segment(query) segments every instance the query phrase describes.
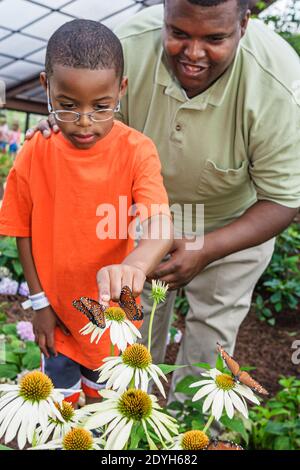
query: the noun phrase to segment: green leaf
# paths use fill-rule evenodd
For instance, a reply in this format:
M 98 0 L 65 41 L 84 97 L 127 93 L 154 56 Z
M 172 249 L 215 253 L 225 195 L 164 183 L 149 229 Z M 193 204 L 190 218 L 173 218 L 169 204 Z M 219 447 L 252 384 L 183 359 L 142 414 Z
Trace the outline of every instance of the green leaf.
M 212 368 L 210 364 L 202 362 L 198 363 L 193 363 L 192 366 L 204 369 L 209 370 Z
M 176 385 L 175 392 L 180 393 L 182 393 L 186 395 L 193 396 L 196 392 L 197 389 L 196 388 L 192 388 L 188 387 L 193 383 L 195 382 L 200 378 L 192 376 L 191 376 L 187 376 L 183 379 Z
M 282 424 L 278 422 L 273 421 L 269 421 L 266 426 L 265 431 L 267 433 L 275 435 L 282 435 L 284 432 L 284 424 Z
M 244 441 L 248 444 L 249 438 L 242 420 L 237 418 L 230 419 L 227 415 L 226 415 L 221 418 L 221 423 L 227 428 L 241 435 Z
M 281 437 L 277 437 L 274 441 L 274 450 L 290 450 L 291 448 L 291 441 L 289 437 L 287 436 L 283 436 Z
M 225 367 L 223 361 L 223 360 L 220 354 L 219 353 L 216 361 L 216 366 L 215 366 L 219 371 L 223 372 Z
M 16 378 L 19 371 L 16 365 L 14 364 L 0 364 L 0 378 L 16 379 L 14 378 Z
M 17 334 L 16 328 L 16 324 L 12 323 L 1 326 L 3 327 L 2 328 L 2 332 L 7 335 L 12 335 L 16 336 Z
M 185 365 L 173 365 L 163 364 L 159 364 L 158 366 L 165 375 L 166 375 L 178 369 L 183 368 L 188 366 Z
M 9 364 L 14 364 L 19 365 L 19 359 L 18 355 L 13 353 L 13 352 L 8 351 L 5 355 L 5 362 Z
M 40 352 L 38 348 L 36 349 L 31 349 L 23 356 L 22 361 L 22 366 L 26 369 L 31 370 L 39 368 L 40 364 Z
M 2 451 L 9 450 L 13 450 L 13 449 L 1 444 L 0 445 L 0 451 L 1 451 L 4 450 Z

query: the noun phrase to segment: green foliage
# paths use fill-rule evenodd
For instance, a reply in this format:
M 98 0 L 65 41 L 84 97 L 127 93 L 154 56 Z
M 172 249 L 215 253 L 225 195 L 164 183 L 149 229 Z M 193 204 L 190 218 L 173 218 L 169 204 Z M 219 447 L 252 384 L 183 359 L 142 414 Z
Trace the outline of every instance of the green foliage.
M 13 277 L 20 282 L 23 278 L 23 270 L 21 264 L 19 260 L 16 242 L 15 238 L 9 237 L 0 237 L 0 266 L 5 266 L 13 273 Z
M 189 304 L 187 299 L 185 295 L 184 294 L 180 296 L 178 296 L 176 297 L 175 304 L 175 309 L 180 311 L 181 314 L 185 316 L 188 312 L 189 308 Z
M 300 238 L 299 225 L 293 224 L 278 237 L 276 242 L 275 249 L 272 259 L 269 266 L 260 280 L 256 288 L 257 295 L 254 304 L 257 315 L 263 321 L 267 321 L 270 325 L 274 325 L 276 321 L 274 313 L 279 313 L 285 309 L 296 310 L 298 306 L 300 297 L 300 269 L 299 262 Z
M 18 338 L 16 328 L 16 324 L 6 324 L 1 326 L 0 327 L 0 334 L 5 335 L 5 363 L 0 365 L 0 378 L 15 379 L 19 373 L 25 370 L 31 370 L 39 368 L 40 364 L 40 352 L 38 347 L 34 342 L 28 341 L 23 341 Z
M 295 377 L 282 377 L 279 382 L 281 386 L 281 390 L 276 395 L 261 406 L 256 406 L 251 409 L 249 414 L 251 425 L 249 432 L 248 430 L 250 448 L 256 449 L 275 450 L 292 450 L 300 448 L 300 380 Z
M 1 154 L 3 155 L 0 155 L 0 183 L 3 183 L 6 179 L 9 172 L 11 168 L 13 163 L 12 159 L 9 155 L 5 154 Z

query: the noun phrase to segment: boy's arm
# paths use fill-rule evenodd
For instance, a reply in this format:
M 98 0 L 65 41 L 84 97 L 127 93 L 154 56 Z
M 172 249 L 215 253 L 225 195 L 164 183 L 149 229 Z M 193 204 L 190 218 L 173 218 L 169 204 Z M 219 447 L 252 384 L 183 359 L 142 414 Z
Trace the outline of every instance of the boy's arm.
M 34 334 L 35 334 L 35 339 L 41 350 L 48 358 L 52 351 L 56 357 L 57 353 L 54 341 L 54 330 L 57 325 L 60 327 L 65 334 L 70 334 L 66 328 L 57 317 L 51 306 L 49 306 L 34 312 L 32 321 Z M 16 238 L 20 261 L 22 265 L 24 273 L 29 289 L 31 295 L 36 294 L 43 291 L 36 269 L 32 255 L 31 244 L 31 238 L 27 237 L 18 237 Z
M 147 275 L 151 273 L 160 262 L 163 257 L 170 251 L 173 241 L 173 225 L 170 217 L 164 214 L 158 214 L 142 222 L 143 236 L 138 245 L 123 261 L 122 264 L 111 265 L 98 270 L 97 279 L 99 290 L 99 298 L 101 303 L 107 304 L 110 299 L 115 300 L 119 300 L 121 288 L 126 285 L 130 287 L 134 295 L 137 296 L 142 292 Z

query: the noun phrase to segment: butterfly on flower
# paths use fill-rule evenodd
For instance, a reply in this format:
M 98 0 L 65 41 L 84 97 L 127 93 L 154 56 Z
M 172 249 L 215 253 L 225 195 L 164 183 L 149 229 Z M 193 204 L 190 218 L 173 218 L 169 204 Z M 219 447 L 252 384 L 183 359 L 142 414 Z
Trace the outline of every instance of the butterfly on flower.
M 205 450 L 236 450 L 241 451 L 239 450 L 244 450 L 241 446 L 231 441 L 221 440 L 216 439 L 212 439 L 209 444 L 206 448 Z
M 104 329 L 106 325 L 105 318 L 105 313 L 108 307 L 107 307 L 92 299 L 87 297 L 81 297 L 80 300 L 74 300 L 73 305 L 76 309 L 83 313 L 89 320 L 89 321 L 95 325 L 99 328 Z M 139 320 L 143 320 L 143 310 L 141 306 L 137 304 L 131 290 L 128 286 L 124 286 L 121 291 L 120 298 L 118 303 L 121 309 L 123 309 L 128 320 L 132 321 Z
M 229 370 L 230 370 L 234 377 L 235 381 L 239 382 L 249 387 L 254 391 L 259 393 L 263 395 L 269 395 L 268 391 L 248 374 L 246 371 L 242 371 L 239 364 L 225 351 L 219 343 L 217 343 L 217 349 Z

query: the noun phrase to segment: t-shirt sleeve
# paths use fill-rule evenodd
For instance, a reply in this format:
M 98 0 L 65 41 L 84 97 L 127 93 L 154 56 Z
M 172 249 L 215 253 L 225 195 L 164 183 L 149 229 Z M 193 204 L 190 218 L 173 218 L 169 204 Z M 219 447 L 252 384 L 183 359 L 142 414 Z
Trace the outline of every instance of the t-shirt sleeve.
M 27 155 L 29 146 L 25 145 L 19 154 L 12 169 L 11 170 L 8 177 L 3 200 L 0 212 L 0 235 L 19 237 L 31 237 L 31 224 L 32 202 L 28 180 L 26 176 L 26 165 L 28 165 L 30 160 L 29 155 Z
M 249 172 L 256 189 L 258 200 L 269 200 L 287 207 L 296 208 L 300 206 L 300 107 L 292 97 L 284 100 L 277 100 L 269 101 L 266 99 L 265 108 L 260 119 L 256 123 L 251 131 L 250 140 L 250 163 Z
M 170 217 L 170 211 L 167 193 L 163 183 L 163 179 L 161 173 L 161 166 L 158 154 L 155 146 L 151 140 L 147 138 L 144 138 L 143 142 L 139 145 L 136 156 L 134 168 L 134 178 L 132 192 L 133 198 L 136 208 L 136 213 L 142 222 L 148 218 L 158 214 L 164 214 Z

